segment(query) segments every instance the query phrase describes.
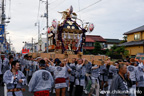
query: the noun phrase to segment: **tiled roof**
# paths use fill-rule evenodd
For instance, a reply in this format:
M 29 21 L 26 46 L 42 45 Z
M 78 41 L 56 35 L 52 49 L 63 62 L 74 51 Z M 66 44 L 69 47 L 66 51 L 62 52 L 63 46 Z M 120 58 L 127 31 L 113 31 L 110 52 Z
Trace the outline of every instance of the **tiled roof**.
M 26 46 L 32 46 L 32 43 L 26 43 Z
M 122 40 L 116 39 L 105 39 L 107 43 L 119 44 Z
M 95 43 L 96 41 L 99 42 L 106 42 L 106 40 L 100 36 L 96 35 L 86 35 L 86 39 L 89 41 L 92 41 L 92 39 Z M 90 39 L 89 40 L 89 38 L 90 38 Z
M 140 40 L 142 41 L 133 41 L 127 42 L 117 45 L 118 46 L 135 46 L 140 45 L 144 45 L 144 40 Z
M 84 42 L 96 42 L 94 40 L 88 37 L 86 37 L 86 41 Z
M 126 35 L 131 34 L 137 32 L 144 31 L 144 25 L 142 26 L 141 26 L 137 28 L 132 30 L 125 33 L 123 34 Z

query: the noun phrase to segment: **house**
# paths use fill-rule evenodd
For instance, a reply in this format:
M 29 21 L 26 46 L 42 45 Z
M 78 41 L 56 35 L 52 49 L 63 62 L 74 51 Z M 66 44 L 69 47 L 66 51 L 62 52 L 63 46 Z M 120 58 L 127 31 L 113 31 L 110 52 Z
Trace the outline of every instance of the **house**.
M 27 41 L 23 47 L 23 49 L 26 49 L 30 51 L 28 52 L 32 52 L 33 49 L 32 48 L 33 44 L 31 43 L 27 43 Z
M 86 35 L 85 45 L 83 46 L 83 50 L 86 51 L 87 51 L 91 52 L 94 48 L 94 44 L 95 42 L 99 42 L 103 49 L 104 47 L 104 46 L 106 42 L 106 41 L 103 37 L 96 35 Z
M 132 30 L 125 33 L 123 34 L 127 36 L 127 42 L 117 45 L 119 46 L 125 46 L 126 50 L 128 50 L 130 55 L 133 56 L 131 55 L 136 55 L 138 53 L 144 53 L 144 25 L 142 26 L 141 26 L 137 28 Z
M 120 44 L 120 42 L 123 40 L 115 39 L 105 39 L 106 41 L 104 48 L 107 49 L 111 49 L 112 46 Z
M 47 44 L 47 38 L 40 38 L 39 42 L 34 44 L 34 45 L 33 48 L 34 46 L 34 51 L 37 52 L 46 52 Z M 50 44 L 51 44 L 50 40 L 49 43 Z M 50 46 L 50 45 L 49 44 L 49 46 Z

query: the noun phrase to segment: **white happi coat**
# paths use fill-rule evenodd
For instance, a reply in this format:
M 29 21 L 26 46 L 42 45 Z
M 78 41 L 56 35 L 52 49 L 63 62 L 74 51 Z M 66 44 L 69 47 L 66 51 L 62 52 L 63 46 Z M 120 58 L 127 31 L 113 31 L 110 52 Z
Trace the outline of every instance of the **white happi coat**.
M 0 57 L 0 74 L 4 74 L 6 72 L 9 61 L 7 58 L 4 58 L 3 63 L 1 58 Z M 3 64 L 3 68 L 2 70 L 2 66 Z
M 15 77 L 16 77 L 18 78 L 14 80 L 14 76 L 14 74 L 10 71 L 12 70 L 7 70 L 4 74 L 3 79 L 6 84 L 7 88 L 8 89 L 21 88 L 23 87 L 21 86 L 25 84 L 25 79 L 26 81 L 24 74 L 20 71 L 19 70 L 17 75 L 15 75 Z M 17 91 L 15 92 L 14 92 L 16 96 L 23 96 L 21 91 Z M 12 92 L 8 92 L 7 95 L 8 96 L 13 96 Z M 17 82 L 20 80 L 18 79 L 22 79 L 24 81 L 21 83 Z
M 34 92 L 48 90 L 50 91 L 54 82 L 53 78 L 50 72 L 46 71 L 48 70 L 41 69 L 41 70 L 36 71 L 33 75 L 30 81 L 29 86 L 29 90 L 30 92 Z
M 66 78 L 67 67 L 66 66 L 62 67 L 58 66 L 50 66 L 50 68 L 54 74 L 54 79 L 56 80 L 58 78 Z M 55 87 L 56 89 L 63 88 L 67 87 L 66 81 L 65 83 L 59 83 L 55 84 Z

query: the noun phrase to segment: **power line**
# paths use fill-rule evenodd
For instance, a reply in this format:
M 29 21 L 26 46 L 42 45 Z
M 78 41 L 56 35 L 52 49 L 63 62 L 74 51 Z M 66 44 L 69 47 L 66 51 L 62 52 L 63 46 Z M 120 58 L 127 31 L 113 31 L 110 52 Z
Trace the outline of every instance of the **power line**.
M 78 0 L 79 11 L 80 11 L 80 0 Z M 79 12 L 80 20 L 81 18 L 81 16 Z
M 103 0 L 100 0 L 96 2 L 92 4 L 91 4 L 88 6 L 78 11 L 79 12 L 80 12 L 96 4 L 102 1 Z
M 78 0 L 79 12 L 80 10 L 80 0 Z
M 51 2 L 48 4 L 52 4 L 56 1 L 57 1 L 59 0 L 55 0 Z
M 64 0 L 58 4 L 54 7 L 49 10 L 52 10 L 60 6 L 60 4 L 61 6 L 63 2 L 64 4 L 65 0 Z

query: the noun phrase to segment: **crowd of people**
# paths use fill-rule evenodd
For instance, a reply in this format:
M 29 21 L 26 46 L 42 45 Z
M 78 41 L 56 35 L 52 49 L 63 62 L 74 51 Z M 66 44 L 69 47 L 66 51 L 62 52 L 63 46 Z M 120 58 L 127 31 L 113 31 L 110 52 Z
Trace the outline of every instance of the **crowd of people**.
M 7 96 L 23 96 L 22 91 L 26 90 L 22 88 L 24 84 L 25 85 L 29 87 L 29 92 L 35 93 L 34 94 L 34 96 L 50 96 L 50 93 L 54 93 L 58 96 L 66 96 L 66 92 L 70 94 L 67 96 L 81 96 L 85 93 L 85 96 L 144 96 L 144 60 L 139 59 L 137 62 L 134 58 L 128 58 L 128 56 L 126 60 L 121 60 L 115 61 L 112 65 L 110 62 L 112 61 L 108 57 L 106 61 L 100 60 L 102 64 L 93 64 L 89 61 L 84 58 L 72 58 L 71 62 L 66 58 L 61 60 L 58 58 L 53 59 L 51 58 L 40 58 L 42 57 L 32 58 L 34 57 L 27 55 L 29 54 L 23 55 L 18 54 L 14 55 L 11 54 L 7 55 L 2 53 L 1 55 L 0 62 L 0 83 L 2 87 L 5 83 L 7 87 Z

